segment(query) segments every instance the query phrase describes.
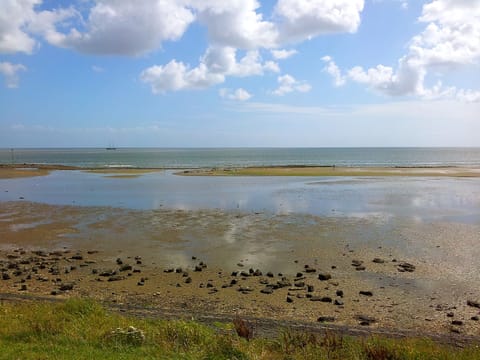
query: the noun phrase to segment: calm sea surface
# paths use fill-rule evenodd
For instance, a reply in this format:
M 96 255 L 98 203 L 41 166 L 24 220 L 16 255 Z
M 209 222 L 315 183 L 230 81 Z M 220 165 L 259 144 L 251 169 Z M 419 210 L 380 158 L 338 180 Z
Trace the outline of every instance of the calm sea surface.
M 284 165 L 355 166 L 480 166 L 480 147 L 478 148 L 215 148 L 187 149 L 177 148 L 173 149 L 159 148 L 120 148 L 113 150 L 93 148 L 51 149 L 5 149 L 0 149 L 0 163 L 6 164 L 13 163 L 59 164 L 83 167 L 134 167 L 169 168 L 234 167 Z

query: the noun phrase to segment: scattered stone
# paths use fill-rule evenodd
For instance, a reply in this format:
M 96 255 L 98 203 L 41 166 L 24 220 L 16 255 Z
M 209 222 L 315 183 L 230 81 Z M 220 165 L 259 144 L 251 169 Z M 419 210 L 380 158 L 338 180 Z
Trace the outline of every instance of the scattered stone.
M 372 262 L 374 263 L 381 264 L 385 263 L 385 260 L 384 260 L 380 258 L 374 258 Z
M 187 284 L 193 283 L 192 282 L 192 278 L 191 277 L 187 277 L 184 282 Z
M 273 293 L 273 288 L 271 287 L 267 287 L 265 288 L 260 291 L 261 293 L 269 295 Z
M 293 303 L 293 299 L 289 296 L 286 297 L 286 302 L 289 303 Z
M 51 295 L 55 296 L 59 294 L 60 293 L 56 290 L 52 290 L 50 293 L 50 295 Z
M 480 308 L 480 302 L 471 300 L 467 300 L 467 305 L 471 307 Z
M 230 282 L 230 285 L 235 285 L 239 282 L 235 279 L 232 279 Z
M 452 326 L 450 329 L 451 332 L 455 333 L 460 334 L 461 332 L 459 328 L 455 327 Z
M 263 275 L 261 271 L 258 269 L 257 268 L 253 274 L 255 276 L 261 276 Z
M 334 301 L 334 305 L 341 306 L 345 305 L 343 304 L 345 303 L 341 300 L 337 299 Z
M 72 283 L 64 283 L 62 284 L 61 284 L 59 289 L 62 291 L 66 291 L 73 290 L 74 286 L 74 284 Z
M 174 269 L 172 268 L 167 268 L 169 269 L 164 269 L 164 271 L 162 272 L 167 273 L 173 273 L 174 271 Z M 201 271 L 201 270 L 202 269 L 198 270 Z
M 314 292 L 314 286 L 312 285 L 307 285 L 307 292 L 311 293 Z
M 83 256 L 82 255 L 77 253 L 77 254 L 74 255 L 70 258 L 73 260 L 83 260 Z
M 201 267 L 203 266 L 197 265 L 196 265 L 194 269 L 195 272 L 201 272 L 203 268 Z
M 122 259 L 121 258 L 117 258 L 116 261 L 116 262 L 118 265 L 122 265 L 123 263 Z
M 336 293 L 336 295 L 343 298 L 344 294 L 343 290 L 337 290 Z
M 297 287 L 301 288 L 305 287 L 305 282 L 301 281 L 298 281 L 294 283 L 294 286 Z
M 21 286 L 20 291 L 26 291 L 27 290 L 27 286 L 28 285 L 24 284 L 22 285 Z
M 274 274 L 271 272 L 267 272 L 266 276 L 272 278 L 274 277 Z
M 231 274 L 231 276 L 235 276 L 235 278 L 238 274 L 238 271 L 233 271 Z
M 352 259 L 351 265 L 355 267 L 358 267 L 362 265 L 363 263 L 363 261 L 354 259 L 353 261 Z
M 451 323 L 452 325 L 461 326 L 463 325 L 463 321 L 459 320 L 453 320 Z
M 142 281 L 140 281 L 136 283 L 138 284 L 136 285 L 140 286 L 144 286 L 146 284 Z
M 372 317 L 370 317 L 366 315 L 357 315 L 356 318 L 360 323 L 361 326 L 368 326 L 376 322 L 376 319 Z
M 317 270 L 314 268 L 308 267 L 310 268 L 306 268 L 305 271 L 307 273 L 315 273 Z
M 296 274 L 296 278 L 300 278 L 303 277 L 303 273 L 299 272 Z
M 7 272 L 3 272 L 2 275 L 2 279 L 4 280 L 8 280 L 12 278 L 10 276 Z
M 239 262 L 238 264 L 237 262 L 237 266 L 240 267 L 244 267 L 244 264 Z
M 370 297 L 373 296 L 373 292 L 371 291 L 362 291 L 364 290 L 358 292 L 360 293 L 358 294 Z
M 128 264 L 123 264 L 125 265 L 122 265 L 119 269 L 120 272 L 129 271 L 133 269 L 133 267 L 132 266 Z
M 362 265 L 363 266 L 359 266 L 354 269 L 357 271 L 362 271 L 366 270 L 366 267 Z
M 330 297 L 326 296 L 323 297 L 319 296 L 312 296 L 310 299 L 310 301 L 318 301 L 322 302 L 331 303 L 332 301 L 332 299 Z
M 317 321 L 322 323 L 327 322 L 334 322 L 335 320 L 336 319 L 332 316 L 320 316 L 317 320 Z
M 108 280 L 109 282 L 120 281 L 125 279 L 125 277 L 120 275 L 112 275 L 114 276 L 110 276 Z
M 448 317 L 454 317 L 454 313 L 453 312 L 449 312 L 445 315 Z
M 112 270 L 107 270 L 103 271 L 98 275 L 104 277 L 108 277 L 116 275 L 116 271 Z
M 318 275 L 318 279 L 322 281 L 330 280 L 332 278 L 331 274 L 327 273 L 321 273 Z
M 473 321 L 479 321 L 480 320 L 479 316 L 472 316 L 471 319 Z
M 180 268 L 176 268 L 175 271 L 177 274 L 183 273 L 183 269 L 179 267 Z
M 406 262 L 401 262 L 403 263 L 398 264 L 398 268 L 397 268 L 399 272 L 414 272 L 416 268 L 415 266 L 411 264 Z

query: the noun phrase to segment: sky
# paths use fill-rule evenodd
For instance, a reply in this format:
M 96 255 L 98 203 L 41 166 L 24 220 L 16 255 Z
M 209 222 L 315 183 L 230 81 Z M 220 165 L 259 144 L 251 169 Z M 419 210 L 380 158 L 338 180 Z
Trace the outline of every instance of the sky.
M 131 0 L 0 0 L 0 148 L 21 147 L 176 147 L 325 147 L 480 146 L 480 0 Z

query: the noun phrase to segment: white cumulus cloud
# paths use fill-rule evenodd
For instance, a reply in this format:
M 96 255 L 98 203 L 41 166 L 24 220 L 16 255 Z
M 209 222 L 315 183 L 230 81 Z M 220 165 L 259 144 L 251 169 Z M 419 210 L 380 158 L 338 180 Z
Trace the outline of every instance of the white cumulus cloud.
M 439 80 L 433 87 L 427 87 L 424 82 L 428 74 L 440 74 L 453 71 L 464 66 L 480 66 L 480 1 L 470 0 L 435 0 L 424 5 L 419 21 L 427 23 L 425 29 L 410 41 L 407 54 L 400 58 L 396 69 L 389 66 L 380 65 L 366 70 L 359 66 L 353 68 L 347 71 L 346 78 L 355 82 L 366 84 L 369 88 L 379 93 L 391 96 L 401 96 L 410 95 L 428 99 L 453 98 L 468 102 L 480 101 L 477 90 L 467 89 L 458 89 L 453 86 L 444 86 Z M 329 64 L 324 70 L 332 76 L 336 85 L 344 76 L 333 60 L 328 57 L 323 59 Z
M 240 101 L 244 101 L 249 100 L 252 96 L 249 92 L 242 88 L 239 88 L 233 91 L 231 89 L 223 88 L 219 90 L 219 95 L 223 98 L 230 100 Z
M 293 49 L 288 50 L 284 49 L 281 49 L 277 50 L 271 50 L 271 53 L 274 58 L 278 60 L 281 60 L 286 59 L 298 53 L 297 50 Z
M 150 84 L 153 92 L 162 94 L 169 91 L 175 91 L 187 89 L 204 89 L 217 84 L 224 83 L 226 76 L 244 77 L 256 75 L 261 75 L 266 71 L 279 72 L 278 65 L 270 61 L 263 62 L 257 50 L 249 51 L 237 62 L 237 49 L 228 47 L 213 47 L 208 49 L 197 67 L 191 68 L 183 63 L 172 60 L 168 64 L 161 66 L 153 66 L 145 70 L 141 73 L 140 78 L 145 83 Z
M 2 74 L 5 78 L 5 83 L 8 88 L 17 88 L 19 85 L 19 81 L 18 72 L 22 71 L 26 71 L 27 69 L 24 65 L 20 64 L 14 64 L 7 62 L 0 62 L 0 74 Z
M 84 29 L 71 28 L 69 32 L 65 34 L 57 33 L 55 37 L 46 38 L 55 45 L 70 48 L 82 52 L 96 54 L 130 55 L 134 56 L 143 54 L 156 49 L 160 47 L 163 41 L 170 40 L 178 40 L 183 35 L 190 23 L 194 21 L 194 13 L 184 5 L 184 1 L 158 0 L 143 0 L 139 2 L 116 0 L 96 0 L 95 4 L 90 10 L 87 18 L 84 22 Z
M 275 15 L 280 18 L 279 26 L 280 38 L 282 42 L 300 41 L 314 37 L 319 35 L 340 32 L 356 32 L 361 22 L 360 15 L 364 6 L 364 0 L 332 0 L 328 1 L 322 0 L 278 0 L 275 9 Z
M 300 81 L 296 80 L 293 76 L 287 74 L 276 78 L 279 85 L 277 89 L 272 92 L 274 95 L 282 96 L 288 93 L 295 92 L 295 91 L 300 92 L 308 92 L 311 90 L 311 86 L 305 81 Z

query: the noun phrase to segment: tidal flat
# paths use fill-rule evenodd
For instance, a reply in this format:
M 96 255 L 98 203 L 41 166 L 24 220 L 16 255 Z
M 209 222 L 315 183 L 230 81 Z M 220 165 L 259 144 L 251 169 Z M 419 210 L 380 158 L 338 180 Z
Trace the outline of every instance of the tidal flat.
M 108 303 L 119 304 L 187 317 L 199 314 L 231 318 L 236 314 L 251 318 L 393 333 L 404 331 L 420 334 L 479 336 L 480 295 L 479 282 L 480 187 L 477 179 L 430 177 L 305 177 L 181 177 L 169 172 L 139 174 L 138 178 L 110 178 L 100 174 L 70 171 L 53 171 L 48 176 L 0 180 L 1 294 L 54 298 L 89 297 Z

